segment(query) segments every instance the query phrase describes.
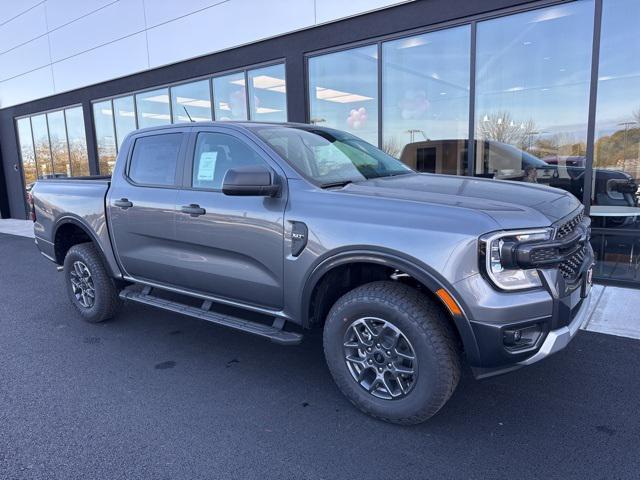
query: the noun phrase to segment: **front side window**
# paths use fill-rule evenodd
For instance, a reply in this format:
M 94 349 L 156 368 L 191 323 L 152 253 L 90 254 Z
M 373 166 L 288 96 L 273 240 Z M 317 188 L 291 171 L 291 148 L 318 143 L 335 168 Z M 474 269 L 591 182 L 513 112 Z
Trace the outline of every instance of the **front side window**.
M 66 108 L 65 113 L 68 144 L 71 167 L 72 176 L 82 176 L 89 175 L 89 170 L 87 146 L 83 112 L 82 107 Z
M 592 0 L 573 2 L 480 22 L 477 27 L 476 88 L 475 109 L 475 174 L 490 178 L 516 180 L 549 185 L 567 190 L 582 200 L 586 153 L 588 109 L 589 103 L 594 5 Z M 533 165 L 532 156 L 543 162 Z
M 374 145 L 378 145 L 378 54 L 376 45 L 372 45 L 310 58 L 308 63 L 309 73 L 310 123 L 347 131 L 364 139 Z
M 54 174 L 53 169 L 46 114 L 41 114 L 31 117 L 31 121 L 34 145 L 35 155 L 39 178 L 49 178 Z
M 34 151 L 31 127 L 31 123 L 29 118 L 23 118 L 18 120 L 17 121 L 18 138 L 20 146 L 20 151 L 25 187 L 28 187 L 36 181 L 38 177 Z
M 172 117 L 173 123 L 212 121 L 210 90 L 209 79 L 196 82 L 171 87 Z
M 469 126 L 470 51 L 470 26 L 463 26 L 382 43 L 382 102 L 383 150 L 419 171 L 459 175 L 468 175 L 467 143 Z
M 285 68 L 284 64 L 280 64 L 248 71 L 249 89 L 250 117 L 254 121 L 285 122 L 287 119 L 286 87 L 285 74 Z
M 113 104 L 117 145 L 118 150 L 120 149 L 126 135 L 135 130 L 136 130 L 136 120 L 133 95 L 114 99 Z
M 135 98 L 137 111 L 137 120 L 139 128 L 149 127 L 163 125 L 171 123 L 170 112 L 170 103 L 168 88 L 163 88 L 136 94 Z
M 260 165 L 264 165 L 264 161 L 251 147 L 241 140 L 233 136 L 227 134 L 208 132 L 200 132 L 197 138 L 193 164 L 192 187 L 199 188 L 221 190 L 223 181 L 227 171 L 232 168 Z
M 320 186 L 329 186 L 333 184 L 353 182 L 382 177 L 411 173 L 412 170 L 399 161 L 355 136 L 331 129 L 313 128 L 273 127 L 261 127 L 254 129 L 258 136 L 271 146 L 278 154 L 306 177 Z
M 66 131 L 65 120 L 63 111 L 55 111 L 47 114 L 47 118 L 54 173 L 57 176 L 71 176 L 71 172 L 68 151 Z
M 176 184 L 176 173 L 182 137 L 180 133 L 147 136 L 138 138 L 135 143 L 130 163 L 128 175 L 133 182 L 144 185 L 171 186 Z
M 93 104 L 93 110 L 99 167 L 100 174 L 105 175 L 110 175 L 113 170 L 117 153 L 116 141 L 114 128 L 112 104 L 110 100 L 99 102 Z
M 227 121 L 231 120 L 242 121 L 248 119 L 247 110 L 247 102 L 246 85 L 244 72 L 241 72 L 214 78 L 213 80 L 214 102 L 214 112 L 215 120 L 222 121 Z
M 640 283 L 640 68 L 637 60 L 640 56 L 640 44 L 637 33 L 640 16 L 640 3 L 636 0 L 605 0 L 603 4 L 597 94 L 591 205 L 590 214 L 594 228 L 592 242 L 597 259 L 595 274 L 601 279 Z

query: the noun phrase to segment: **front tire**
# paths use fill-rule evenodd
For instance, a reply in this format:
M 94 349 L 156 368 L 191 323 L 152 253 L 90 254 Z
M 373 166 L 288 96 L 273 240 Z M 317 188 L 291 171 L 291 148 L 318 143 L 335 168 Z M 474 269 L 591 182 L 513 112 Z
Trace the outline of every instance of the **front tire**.
M 108 274 L 96 248 L 92 243 L 82 243 L 70 248 L 64 260 L 64 273 L 67 292 L 69 299 L 84 320 L 91 323 L 97 323 L 113 318 L 121 304 L 116 286 L 113 280 Z
M 347 293 L 336 302 L 329 313 L 324 328 L 324 348 L 327 364 L 336 383 L 345 396 L 362 411 L 381 420 L 401 424 L 415 424 L 423 422 L 438 412 L 451 396 L 459 381 L 461 369 L 460 349 L 449 319 L 434 301 L 410 286 L 395 282 L 383 281 L 363 285 Z

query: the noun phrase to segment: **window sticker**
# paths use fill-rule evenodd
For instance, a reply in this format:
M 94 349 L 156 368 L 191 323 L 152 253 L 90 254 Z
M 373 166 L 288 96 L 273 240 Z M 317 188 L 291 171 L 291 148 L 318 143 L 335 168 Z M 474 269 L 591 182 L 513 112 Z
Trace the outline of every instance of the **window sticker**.
M 212 151 L 214 152 L 203 152 L 200 157 L 198 169 L 197 179 L 200 181 L 213 181 L 217 157 L 218 152 Z

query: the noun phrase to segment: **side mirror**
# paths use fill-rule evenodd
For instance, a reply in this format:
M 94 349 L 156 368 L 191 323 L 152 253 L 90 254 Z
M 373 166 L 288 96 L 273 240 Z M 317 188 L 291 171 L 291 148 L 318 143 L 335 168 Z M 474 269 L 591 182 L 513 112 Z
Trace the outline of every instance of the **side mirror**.
M 225 175 L 223 182 L 222 190 L 225 195 L 234 196 L 276 196 L 280 191 L 280 186 L 274 183 L 272 172 L 265 166 L 255 165 L 257 166 L 240 167 L 228 170 Z

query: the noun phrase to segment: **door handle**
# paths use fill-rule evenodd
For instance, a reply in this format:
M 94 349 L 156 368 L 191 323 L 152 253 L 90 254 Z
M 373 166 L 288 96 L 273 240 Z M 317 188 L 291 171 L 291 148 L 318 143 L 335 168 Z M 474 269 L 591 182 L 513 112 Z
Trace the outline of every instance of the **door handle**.
M 205 215 L 207 211 L 203 208 L 202 208 L 197 204 L 189 204 L 191 205 L 183 206 L 181 208 L 181 212 L 184 213 L 188 214 L 192 217 L 196 217 L 198 216 Z
M 131 202 L 126 198 L 121 198 L 121 199 L 114 201 L 113 205 L 120 208 L 125 210 L 129 208 L 133 207 L 133 203 Z

